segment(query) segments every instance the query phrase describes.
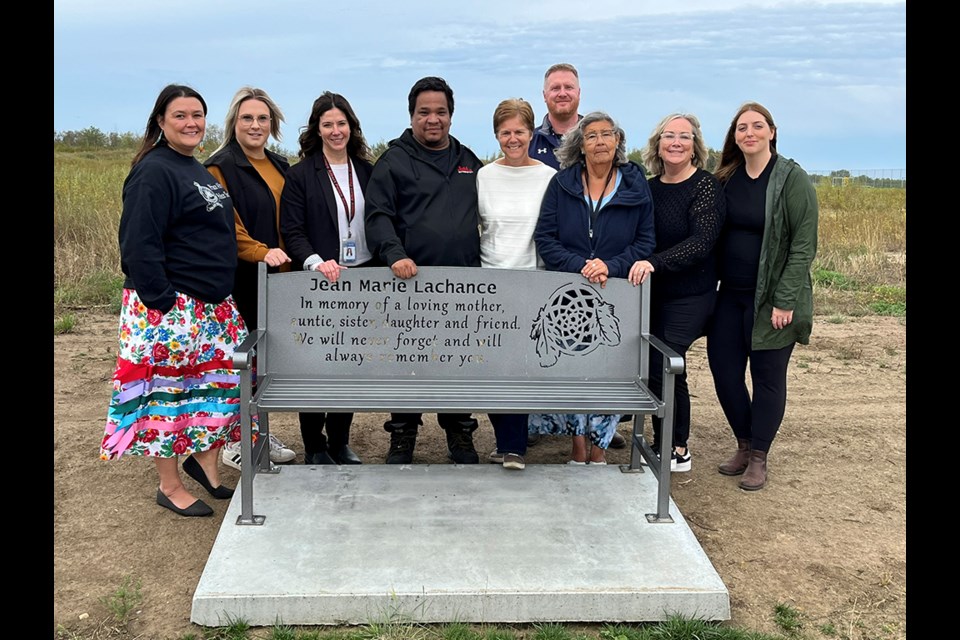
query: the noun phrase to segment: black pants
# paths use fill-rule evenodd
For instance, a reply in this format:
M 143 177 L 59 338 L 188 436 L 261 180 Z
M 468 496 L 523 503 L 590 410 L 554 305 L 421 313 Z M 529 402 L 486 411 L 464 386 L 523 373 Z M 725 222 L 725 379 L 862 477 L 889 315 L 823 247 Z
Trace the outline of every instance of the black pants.
M 778 349 L 751 350 L 751 337 L 754 324 L 754 291 L 726 291 L 721 288 L 707 337 L 707 354 L 717 396 L 728 422 L 737 438 L 750 440 L 752 449 L 768 452 L 782 422 L 786 405 L 786 376 L 788 364 L 795 344 Z M 746 384 L 746 367 L 749 360 L 753 392 L 752 399 Z M 768 317 L 759 321 L 769 322 Z
M 354 413 L 305 413 L 299 413 L 299 419 L 301 434 L 304 445 L 305 454 L 312 454 L 337 449 L 349 443 L 349 434 Z M 377 259 L 373 259 L 360 265 L 354 265 L 354 268 L 382 266 L 382 262 Z M 326 435 L 322 432 L 326 426 Z
M 313 454 L 337 449 L 349 443 L 349 433 L 354 413 L 336 413 L 304 412 L 298 414 L 305 454 Z M 326 426 L 326 435 L 322 432 Z
M 651 298 L 651 333 L 662 340 L 685 360 L 688 349 L 703 333 L 714 307 L 717 295 L 714 289 L 703 294 L 672 299 Z M 673 446 L 686 448 L 690 432 L 691 412 L 686 367 L 683 373 L 674 377 L 674 413 Z M 650 348 L 650 389 L 662 399 L 663 369 L 663 358 L 660 351 Z M 659 451 L 660 436 L 662 429 L 662 418 L 652 417 L 655 449 Z
M 496 446 L 498 453 L 515 453 L 521 455 L 526 455 L 528 432 L 528 414 L 487 414 L 495 431 Z
M 401 429 L 408 433 L 416 433 L 422 422 L 422 413 L 391 413 L 391 419 L 384 424 L 384 429 L 391 433 L 397 429 Z M 440 427 L 446 430 L 468 429 L 471 433 L 479 426 L 476 420 L 469 414 L 453 414 L 437 413 L 437 419 Z

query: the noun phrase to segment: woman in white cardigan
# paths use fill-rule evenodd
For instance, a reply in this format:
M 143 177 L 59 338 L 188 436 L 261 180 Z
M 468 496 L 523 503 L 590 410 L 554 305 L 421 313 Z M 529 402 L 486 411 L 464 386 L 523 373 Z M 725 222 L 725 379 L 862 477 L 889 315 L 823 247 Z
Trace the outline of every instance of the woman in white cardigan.
M 521 99 L 506 99 L 497 106 L 493 119 L 494 131 L 502 151 L 502 157 L 480 169 L 477 175 L 477 185 L 481 226 L 480 255 L 482 266 L 492 268 L 531 269 L 542 268 L 533 237 L 539 215 L 542 198 L 550 180 L 556 172 L 553 168 L 528 156 L 529 145 L 535 127 L 533 110 L 529 103 Z M 491 462 L 501 462 L 506 469 L 523 469 L 527 443 L 527 414 L 489 414 L 496 435 L 497 449 L 489 455 Z

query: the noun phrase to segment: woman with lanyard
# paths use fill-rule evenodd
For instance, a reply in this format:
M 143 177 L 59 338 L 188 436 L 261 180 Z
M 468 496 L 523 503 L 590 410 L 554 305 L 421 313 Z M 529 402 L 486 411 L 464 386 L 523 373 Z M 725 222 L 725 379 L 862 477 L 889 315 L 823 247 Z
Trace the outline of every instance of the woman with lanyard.
M 341 95 L 327 91 L 315 100 L 307 124 L 300 134 L 299 162 L 288 171 L 280 202 L 280 229 L 282 239 L 295 267 L 319 272 L 332 283 L 337 281 L 343 268 L 377 265 L 367 246 L 364 225 L 365 190 L 372 170 L 369 149 L 362 132 L 359 121 L 348 101 Z M 362 460 L 347 446 L 353 413 L 299 413 L 306 464 L 360 464 Z
M 562 169 L 551 179 L 544 196 L 535 234 L 537 250 L 547 270 L 579 273 L 591 283 L 603 287 L 609 277 L 626 278 L 635 261 L 648 258 L 654 249 L 655 239 L 652 197 L 643 169 L 627 159 L 624 132 L 609 114 L 593 112 L 581 119 L 577 126 L 565 135 L 556 153 Z M 531 433 L 574 436 L 570 464 L 606 464 L 605 452 L 615 432 L 620 415 L 539 414 L 530 416 L 529 429 Z M 588 451 L 587 438 L 594 446 Z

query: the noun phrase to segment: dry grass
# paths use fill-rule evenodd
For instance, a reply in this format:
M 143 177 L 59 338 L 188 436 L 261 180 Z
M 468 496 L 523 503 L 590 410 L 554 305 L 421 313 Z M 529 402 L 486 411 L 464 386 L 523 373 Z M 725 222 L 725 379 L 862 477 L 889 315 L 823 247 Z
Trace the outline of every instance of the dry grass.
M 856 316 L 872 314 L 905 315 L 906 267 L 906 189 L 882 189 L 854 185 L 842 186 L 817 186 L 820 207 L 819 250 L 813 266 L 816 310 L 817 314 Z M 131 150 L 83 152 L 54 151 L 54 289 L 55 315 L 62 315 L 72 308 L 96 305 L 116 306 L 122 281 L 117 238 L 123 182 L 129 170 Z
M 816 188 L 820 210 L 819 238 L 820 246 L 828 248 L 832 251 L 856 253 L 904 253 L 906 240 L 906 189 L 882 189 L 852 185 L 847 187 L 823 186 Z
M 820 186 L 817 191 L 820 208 L 818 254 L 813 267 L 816 310 L 818 314 L 859 316 L 871 314 L 890 315 L 906 315 L 906 189 L 880 189 L 853 185 L 844 187 Z
M 110 152 L 54 153 L 54 289 L 79 285 L 92 274 L 99 273 L 120 274 L 118 238 L 117 234 L 121 210 L 121 194 L 123 182 L 128 172 L 131 155 L 128 151 Z

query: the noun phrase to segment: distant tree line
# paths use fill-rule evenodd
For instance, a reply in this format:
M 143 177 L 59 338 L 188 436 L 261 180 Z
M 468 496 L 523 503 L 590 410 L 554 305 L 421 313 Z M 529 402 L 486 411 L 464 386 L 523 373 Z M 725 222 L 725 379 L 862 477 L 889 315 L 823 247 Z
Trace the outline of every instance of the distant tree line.
M 89 151 L 109 149 L 135 151 L 139 145 L 142 134 L 130 132 L 122 133 L 105 133 L 94 127 L 89 127 L 79 131 L 54 131 L 54 151 Z M 203 160 L 222 143 L 224 135 L 222 125 L 208 124 L 206 128 L 203 151 L 198 152 L 198 158 Z M 721 152 L 709 147 L 705 169 L 712 173 L 719 164 Z M 275 143 L 270 143 L 269 149 L 292 160 L 296 158 L 296 153 L 287 150 Z M 382 140 L 370 146 L 372 154 L 377 159 L 387 148 L 389 142 Z M 642 149 L 632 149 L 627 158 L 642 166 Z M 873 183 L 873 179 L 857 176 L 850 179 L 859 184 L 867 184 L 871 186 L 884 186 Z M 486 163 L 495 160 L 500 154 L 482 159 Z M 903 186 L 899 181 L 893 181 L 892 186 Z M 844 172 L 832 172 L 840 175 Z M 861 182 L 862 177 L 867 182 Z
M 82 151 L 108 149 L 124 149 L 135 150 L 139 144 L 142 135 L 130 132 L 120 133 L 115 132 L 105 133 L 94 127 L 89 127 L 80 131 L 72 131 L 54 132 L 54 149 L 65 151 Z
M 906 188 L 906 179 L 904 176 L 898 177 L 873 177 L 861 174 L 861 175 L 852 176 L 850 170 L 837 170 L 831 172 L 827 175 L 812 173 L 810 177 L 814 184 L 818 185 L 822 184 L 836 186 L 863 186 L 877 188 Z
M 54 131 L 54 151 L 75 152 L 107 150 L 127 150 L 133 153 L 139 146 L 142 137 L 142 133 L 127 132 L 123 133 L 104 133 L 94 126 L 78 131 Z M 197 153 L 198 159 L 202 160 L 209 156 L 222 142 L 224 138 L 222 125 L 208 124 L 205 131 L 203 146 L 203 150 Z M 270 150 L 286 157 L 291 157 L 291 153 L 274 142 L 267 146 Z

